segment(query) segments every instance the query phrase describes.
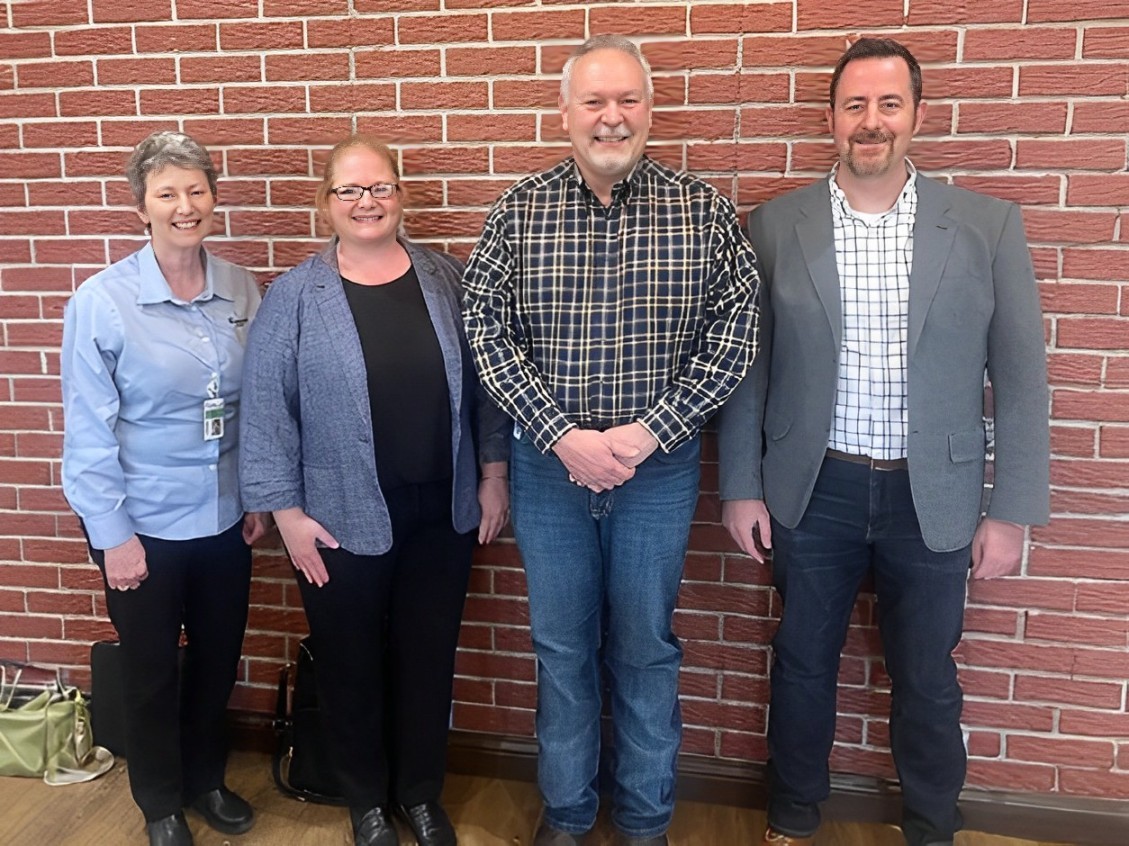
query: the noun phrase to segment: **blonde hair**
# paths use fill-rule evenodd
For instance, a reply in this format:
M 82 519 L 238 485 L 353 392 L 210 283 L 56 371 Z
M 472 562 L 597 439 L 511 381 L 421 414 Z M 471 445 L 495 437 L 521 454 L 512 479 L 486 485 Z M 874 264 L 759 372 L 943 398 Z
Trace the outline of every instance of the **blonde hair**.
M 315 193 L 315 207 L 322 217 L 328 219 L 328 209 L 329 199 L 335 178 L 336 165 L 344 154 L 353 148 L 364 148 L 384 158 L 388 163 L 397 181 L 401 178 L 395 154 L 384 142 L 371 134 L 358 132 L 350 135 L 335 145 L 331 150 L 325 166 L 323 178 Z

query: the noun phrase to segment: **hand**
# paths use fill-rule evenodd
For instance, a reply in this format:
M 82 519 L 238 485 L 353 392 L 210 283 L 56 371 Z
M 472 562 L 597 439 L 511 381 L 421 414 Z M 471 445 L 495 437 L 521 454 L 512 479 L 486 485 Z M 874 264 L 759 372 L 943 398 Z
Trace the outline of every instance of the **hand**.
M 244 515 L 242 531 L 243 540 L 249 547 L 269 531 L 273 522 L 269 512 L 249 512 Z
M 770 516 L 764 501 L 759 499 L 745 499 L 722 501 L 722 522 L 742 551 L 760 563 L 765 563 L 765 551 L 772 549 Z
M 613 454 L 620 463 L 628 467 L 634 468 L 643 463 L 658 447 L 657 439 L 638 421 L 608 429 L 603 433 L 611 448 Z
M 104 550 L 104 564 L 107 583 L 112 590 L 128 590 L 137 589 L 148 576 L 148 571 L 145 551 L 137 535 L 132 535 L 128 540 L 117 546 Z
M 1019 570 L 1026 537 L 1026 526 L 990 518 L 984 518 L 976 530 L 971 546 L 972 564 L 972 578 L 977 579 L 992 579 L 1016 574 Z
M 298 507 L 274 511 L 274 517 L 285 546 L 294 566 L 303 573 L 309 582 L 321 587 L 330 580 L 316 545 L 318 541 L 330 548 L 339 548 L 339 543 L 321 524 L 309 517 Z
M 613 453 L 609 442 L 603 433 L 593 430 L 571 429 L 551 448 L 576 483 L 584 485 L 594 492 L 600 492 L 612 489 L 633 477 L 635 469 L 621 463 Z
M 509 519 L 509 498 L 508 479 L 503 476 L 491 475 L 480 480 L 478 487 L 478 499 L 482 513 L 478 534 L 478 542 L 483 545 L 493 542 Z

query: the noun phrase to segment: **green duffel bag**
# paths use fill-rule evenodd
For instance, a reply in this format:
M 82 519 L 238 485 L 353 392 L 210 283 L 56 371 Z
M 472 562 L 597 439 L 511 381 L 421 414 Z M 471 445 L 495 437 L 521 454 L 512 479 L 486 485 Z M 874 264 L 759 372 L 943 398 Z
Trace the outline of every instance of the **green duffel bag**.
M 45 688 L 21 689 L 19 683 L 24 666 L 6 662 L 0 665 L 0 776 L 42 777 L 47 784 L 58 785 L 88 781 L 103 774 L 113 766 L 114 758 L 107 750 L 93 744 L 89 713 L 82 693 L 75 686 L 65 687 L 56 670 L 53 683 Z

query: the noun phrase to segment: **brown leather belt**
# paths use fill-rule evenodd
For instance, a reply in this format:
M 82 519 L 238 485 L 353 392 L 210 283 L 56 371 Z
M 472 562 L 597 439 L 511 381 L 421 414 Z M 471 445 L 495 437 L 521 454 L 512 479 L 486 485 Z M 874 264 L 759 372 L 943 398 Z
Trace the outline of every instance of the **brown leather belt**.
M 907 458 L 893 459 L 875 459 L 865 455 L 853 454 L 829 448 L 826 452 L 828 458 L 866 465 L 871 469 L 884 471 L 897 470 L 903 470 L 908 468 Z

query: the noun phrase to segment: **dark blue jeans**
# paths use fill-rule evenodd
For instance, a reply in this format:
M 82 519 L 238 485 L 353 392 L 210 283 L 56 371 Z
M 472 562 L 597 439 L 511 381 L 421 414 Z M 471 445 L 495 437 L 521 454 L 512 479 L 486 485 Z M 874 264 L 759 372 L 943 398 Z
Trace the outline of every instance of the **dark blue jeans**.
M 648 837 L 665 832 L 674 809 L 675 766 L 681 738 L 678 680 L 682 649 L 671 627 L 698 490 L 700 446 L 697 438 L 668 454 L 657 452 L 640 465 L 631 481 L 599 495 L 569 482 L 567 471 L 554 454 L 543 454 L 525 438 L 515 441 L 512 454 L 513 522 L 527 577 L 533 645 L 538 661 L 538 778 L 549 826 L 576 834 L 588 831 L 596 820 L 598 802 L 596 783 L 600 749 L 601 653 L 610 686 L 614 741 L 613 823 L 626 835 Z
M 771 778 L 769 820 L 776 830 L 801 837 L 814 833 L 820 823 L 819 804 L 830 792 L 828 758 L 834 741 L 838 666 L 856 596 L 864 577 L 873 570 L 886 667 L 892 682 L 890 740 L 903 794 L 903 830 L 910 846 L 949 842 L 962 822 L 956 804 L 965 776 L 966 756 L 960 722 L 962 696 L 951 654 L 961 637 L 970 548 L 932 552 L 922 540 L 906 470 L 872 470 L 869 466 L 829 458 L 825 460 L 806 512 L 794 530 L 773 521 L 773 582 L 783 601 L 782 619 L 774 643 L 768 740 Z

